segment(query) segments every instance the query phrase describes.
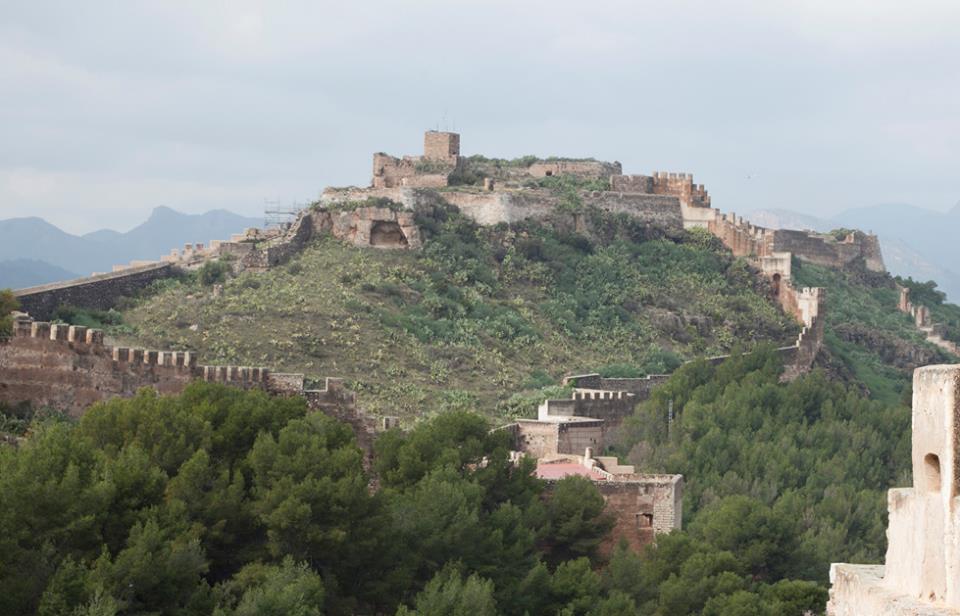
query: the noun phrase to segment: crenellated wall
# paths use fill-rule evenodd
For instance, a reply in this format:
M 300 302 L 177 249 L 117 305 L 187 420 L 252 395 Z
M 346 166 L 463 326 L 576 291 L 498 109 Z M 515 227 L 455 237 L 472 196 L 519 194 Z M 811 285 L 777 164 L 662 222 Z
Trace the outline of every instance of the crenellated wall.
M 187 351 L 164 351 L 105 345 L 103 331 L 84 327 L 38 321 L 22 315 L 15 319 L 13 337 L 0 343 L 0 402 L 15 404 L 26 401 L 36 406 L 50 406 L 76 416 L 91 404 L 114 397 L 131 397 L 140 387 L 152 387 L 165 394 L 179 393 L 192 380 L 204 380 L 244 388 L 258 388 L 277 395 L 304 395 L 313 408 L 324 408 L 336 404 L 352 406 L 353 394 L 344 390 L 340 380 L 328 380 L 328 389 L 312 391 L 304 389 L 304 375 L 276 373 L 264 367 L 201 365 L 195 353 Z

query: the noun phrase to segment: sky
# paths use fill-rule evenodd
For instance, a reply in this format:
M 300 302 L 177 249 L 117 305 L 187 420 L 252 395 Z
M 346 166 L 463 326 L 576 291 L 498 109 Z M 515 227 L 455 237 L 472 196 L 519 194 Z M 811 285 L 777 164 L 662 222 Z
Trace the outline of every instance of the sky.
M 270 202 L 286 207 L 314 200 L 325 186 L 369 183 L 372 153 L 419 154 L 424 129 L 439 128 L 459 131 L 463 154 L 588 156 L 622 162 L 625 173 L 689 172 L 710 191 L 714 207 L 743 214 L 756 209 L 786 208 L 819 216 L 881 203 L 907 203 L 944 212 L 960 199 L 960 2 L 914 0 L 714 1 L 392 1 L 66 2 L 0 0 L 0 218 L 40 216 L 70 232 L 132 228 L 160 204 L 192 214 L 219 208 L 258 217 Z

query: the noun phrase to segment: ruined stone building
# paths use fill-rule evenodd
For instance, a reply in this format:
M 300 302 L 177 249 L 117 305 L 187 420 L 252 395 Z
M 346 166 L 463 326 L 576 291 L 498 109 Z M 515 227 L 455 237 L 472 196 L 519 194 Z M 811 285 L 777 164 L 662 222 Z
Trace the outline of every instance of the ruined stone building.
M 884 565 L 832 564 L 830 574 L 831 588 L 827 614 L 833 616 L 960 616 L 960 365 L 942 365 L 919 368 L 914 372 L 912 415 L 912 455 L 913 487 L 891 489 L 888 494 L 888 547 Z
M 582 455 L 568 454 L 545 455 L 537 460 L 536 475 L 547 482 L 548 486 L 565 477 L 580 476 L 590 479 L 598 489 L 605 502 L 604 510 L 613 519 L 613 526 L 600 548 L 601 553 L 608 555 L 621 540 L 626 540 L 631 548 L 638 551 L 647 545 L 654 543 L 657 534 L 666 533 L 682 528 L 682 495 L 683 475 L 661 474 L 637 474 L 633 466 L 619 464 L 616 458 L 611 456 L 600 456 L 594 457 L 590 448 L 586 448 Z
M 537 419 L 521 419 L 506 427 L 513 436 L 516 455 L 525 455 L 537 459 L 536 475 L 550 483 L 572 475 L 587 477 L 597 486 L 605 502 L 605 510 L 614 519 L 614 526 L 601 549 L 607 553 L 623 538 L 636 550 L 653 542 L 656 534 L 681 528 L 683 476 L 677 475 L 635 473 L 634 466 L 622 465 L 614 456 L 593 456 L 594 451 L 603 451 L 621 422 L 632 413 L 638 401 L 647 398 L 651 389 L 668 377 L 662 376 L 639 379 L 604 379 L 595 374 L 569 377 L 564 381 L 575 386 L 572 398 L 565 400 L 547 400 L 539 407 Z

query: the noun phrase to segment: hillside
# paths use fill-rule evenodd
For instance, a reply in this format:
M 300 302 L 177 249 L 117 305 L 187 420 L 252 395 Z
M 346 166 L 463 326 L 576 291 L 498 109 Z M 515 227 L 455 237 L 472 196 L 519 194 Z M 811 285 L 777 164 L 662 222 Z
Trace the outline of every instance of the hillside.
M 130 344 L 198 350 L 206 360 L 232 364 L 269 365 L 319 376 L 336 375 L 348 378 L 367 412 L 411 416 L 463 407 L 505 415 L 531 411 L 539 389 L 556 383 L 564 373 L 593 370 L 622 375 L 670 372 L 686 359 L 723 353 L 738 345 L 750 347 L 761 341 L 792 345 L 800 328 L 767 298 L 768 290 L 742 260 L 735 260 L 705 231 L 668 239 L 623 216 L 594 213 L 588 235 L 578 234 L 561 221 L 480 227 L 450 208 L 418 212 L 418 222 L 428 238 L 423 252 L 360 249 L 330 239 L 317 242 L 285 266 L 262 274 L 246 273 L 227 281 L 221 296 L 193 281 L 168 282 L 158 292 L 124 311 L 125 326 L 112 330 Z
M 212 239 L 224 239 L 249 227 L 263 224 L 261 219 L 244 217 L 222 210 L 211 211 L 200 215 L 183 214 L 166 207 L 156 207 L 145 222 L 125 233 L 106 229 L 79 236 L 68 233 L 42 219 L 34 217 L 0 220 L 0 287 L 25 287 L 110 270 L 114 265 L 140 259 L 154 260 L 185 243 L 208 242 Z M 38 269 L 31 261 L 43 261 L 50 267 Z

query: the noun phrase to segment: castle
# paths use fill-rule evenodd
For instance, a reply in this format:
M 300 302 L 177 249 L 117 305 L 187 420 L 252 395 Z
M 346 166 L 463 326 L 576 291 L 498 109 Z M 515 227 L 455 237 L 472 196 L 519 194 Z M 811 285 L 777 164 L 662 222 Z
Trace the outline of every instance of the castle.
M 582 159 L 528 157 L 514 161 L 461 156 L 458 133 L 427 131 L 422 155 L 398 158 L 382 153 L 373 154 L 373 174 L 369 188 L 327 188 L 317 203 L 301 212 L 290 226 L 248 230 L 229 239 L 187 244 L 154 262 L 137 261 L 126 266 L 115 266 L 113 272 L 15 291 L 22 306 L 34 319 L 49 319 L 61 304 L 106 310 L 120 299 L 180 269 L 195 269 L 214 259 L 229 263 L 234 270 L 264 271 L 285 262 L 319 236 L 329 235 L 357 246 L 392 249 L 417 249 L 423 244 L 413 211 L 420 205 L 454 205 L 466 216 L 485 226 L 529 219 L 572 218 L 579 229 L 585 212 L 591 209 L 624 214 L 661 233 L 677 236 L 687 229 L 705 229 L 723 242 L 735 255 L 747 259 L 767 282 L 773 299 L 802 326 L 795 343 L 780 349 L 786 369 L 783 379 L 792 379 L 810 370 L 823 343 L 825 290 L 794 288 L 791 276 L 792 258 L 838 267 L 861 267 L 875 272 L 884 270 L 877 238 L 857 232 L 841 237 L 761 228 L 712 208 L 710 194 L 687 173 L 655 172 L 651 175 L 623 175 L 620 163 Z M 588 422 L 555 418 L 591 418 L 602 423 L 600 430 L 605 439 L 662 376 L 632 383 L 600 383 L 588 375 L 577 377 L 572 400 L 548 400 L 538 419 L 519 427 L 526 431 L 558 430 L 571 436 L 589 429 Z M 139 384 L 150 384 L 149 379 L 125 375 L 123 385 L 98 388 L 90 396 L 130 395 Z M 22 364 L 16 348 L 26 343 L 19 335 L 11 344 L 0 345 L 0 368 L 15 369 Z M 575 187 L 580 208 L 566 208 L 559 193 L 551 188 L 549 178 L 562 180 Z M 157 352 L 158 372 L 166 376 L 167 362 L 180 369 L 181 355 Z M 239 384 L 269 373 L 252 369 L 235 373 Z M 112 366 L 141 365 L 139 355 L 127 362 L 122 350 Z M 17 387 L 0 389 L 0 401 L 16 401 Z M 178 381 L 209 373 L 189 365 Z M 582 443 L 552 452 L 573 455 L 583 451 Z M 42 404 L 57 390 L 34 391 Z M 153 356 L 148 351 L 144 364 L 150 367 Z M 97 363 L 81 362 L 85 370 Z
M 884 565 L 857 565 L 836 563 L 831 566 L 830 577 L 832 586 L 827 611 L 828 616 L 960 616 L 960 467 L 960 365 L 942 365 L 919 368 L 914 372 L 912 414 L 912 455 L 913 487 L 891 489 L 888 494 L 888 548 Z

